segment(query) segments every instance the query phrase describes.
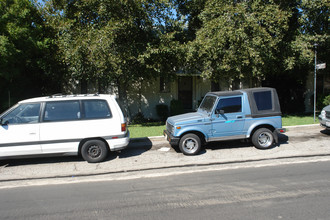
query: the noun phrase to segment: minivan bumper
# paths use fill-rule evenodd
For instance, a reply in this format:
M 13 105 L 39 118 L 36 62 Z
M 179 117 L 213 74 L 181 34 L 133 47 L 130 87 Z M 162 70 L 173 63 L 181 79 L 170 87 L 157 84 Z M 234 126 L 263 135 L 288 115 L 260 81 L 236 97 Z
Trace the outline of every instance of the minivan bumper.
M 119 151 L 125 149 L 128 145 L 130 141 L 129 135 L 130 137 L 129 131 L 126 131 L 128 132 L 124 135 L 126 136 L 116 138 L 114 139 L 107 139 L 107 142 L 110 148 L 110 151 Z

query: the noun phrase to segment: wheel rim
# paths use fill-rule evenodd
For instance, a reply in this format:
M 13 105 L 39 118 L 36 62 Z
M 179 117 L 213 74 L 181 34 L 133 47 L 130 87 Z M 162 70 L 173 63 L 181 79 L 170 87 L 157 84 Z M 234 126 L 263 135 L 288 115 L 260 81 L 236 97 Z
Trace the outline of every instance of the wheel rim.
M 258 139 L 258 143 L 261 145 L 259 146 L 265 147 L 269 147 L 272 143 L 272 138 L 270 134 L 266 132 L 263 132 L 259 134 Z
M 192 153 L 196 151 L 198 147 L 198 143 L 196 139 L 192 138 L 187 138 L 189 139 L 184 140 L 183 145 L 183 147 L 186 152 Z
M 96 158 L 100 157 L 102 150 L 98 145 L 91 145 L 88 149 L 88 156 L 92 158 Z

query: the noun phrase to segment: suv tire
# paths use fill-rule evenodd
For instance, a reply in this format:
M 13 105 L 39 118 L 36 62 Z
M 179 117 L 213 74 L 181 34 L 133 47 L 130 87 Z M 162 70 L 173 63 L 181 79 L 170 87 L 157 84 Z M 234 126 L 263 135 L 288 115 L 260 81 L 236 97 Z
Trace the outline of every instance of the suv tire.
M 257 130 L 256 130 L 253 135 L 252 138 L 252 142 L 256 148 L 261 149 L 268 149 L 272 147 L 274 143 L 274 138 L 273 134 L 269 129 L 265 128 L 261 128 Z
M 201 142 L 200 137 L 194 134 L 186 134 L 180 139 L 179 146 L 181 152 L 185 155 L 194 155 L 198 154 L 201 149 Z
M 85 160 L 90 163 L 95 163 L 99 162 L 104 161 L 107 156 L 109 151 L 108 148 L 104 142 L 100 140 L 89 140 L 84 143 L 81 149 L 81 154 L 84 160 Z

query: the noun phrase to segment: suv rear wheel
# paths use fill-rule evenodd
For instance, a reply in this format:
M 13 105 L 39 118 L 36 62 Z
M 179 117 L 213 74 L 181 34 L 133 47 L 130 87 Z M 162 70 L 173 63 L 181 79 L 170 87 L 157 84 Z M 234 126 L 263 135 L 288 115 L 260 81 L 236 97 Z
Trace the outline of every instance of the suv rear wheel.
M 256 148 L 261 149 L 268 149 L 272 147 L 274 142 L 274 138 L 273 134 L 269 129 L 265 128 L 261 128 L 257 130 L 256 130 L 253 135 L 252 138 L 252 142 L 255 146 Z
M 198 154 L 201 149 L 201 142 L 200 137 L 194 134 L 186 134 L 181 138 L 179 143 L 179 147 L 182 153 L 186 155 L 194 155 Z
M 104 161 L 108 154 L 108 148 L 104 142 L 100 140 L 89 140 L 84 143 L 81 149 L 81 154 L 84 160 L 85 160 L 90 163 L 95 163 L 99 162 Z

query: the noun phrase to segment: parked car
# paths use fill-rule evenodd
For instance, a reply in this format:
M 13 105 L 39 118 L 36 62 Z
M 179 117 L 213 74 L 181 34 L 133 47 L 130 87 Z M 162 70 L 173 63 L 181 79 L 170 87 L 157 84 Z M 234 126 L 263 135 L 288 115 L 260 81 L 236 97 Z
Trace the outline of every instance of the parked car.
M 35 98 L 21 101 L 4 113 L 0 115 L 0 158 L 20 157 L 27 156 L 60 155 L 81 155 L 87 162 L 99 162 L 104 160 L 110 151 L 116 151 L 124 149 L 129 144 L 129 134 L 126 121 L 119 106 L 116 101 L 114 96 L 94 94 L 96 95 L 57 95 L 46 97 Z
M 330 130 L 330 105 L 327 106 L 322 109 L 322 110 L 320 115 L 318 116 L 319 120 L 321 126 L 329 130 Z
M 196 155 L 201 149 L 202 145 L 208 142 L 216 141 L 242 139 L 250 139 L 256 148 L 263 149 L 271 148 L 274 143 L 278 143 L 278 133 L 284 133 L 285 129 L 282 126 L 282 122 L 280 106 L 276 90 L 272 88 L 252 88 L 233 91 L 214 92 L 210 92 L 206 94 L 201 104 L 196 112 L 169 117 L 166 122 L 166 128 L 164 134 L 171 145 L 178 145 L 182 153 L 186 155 Z

